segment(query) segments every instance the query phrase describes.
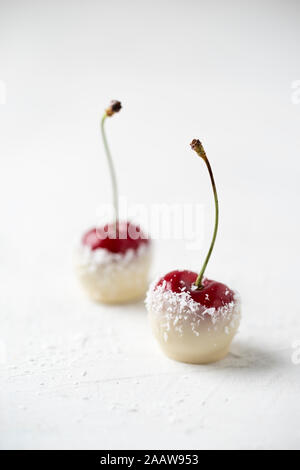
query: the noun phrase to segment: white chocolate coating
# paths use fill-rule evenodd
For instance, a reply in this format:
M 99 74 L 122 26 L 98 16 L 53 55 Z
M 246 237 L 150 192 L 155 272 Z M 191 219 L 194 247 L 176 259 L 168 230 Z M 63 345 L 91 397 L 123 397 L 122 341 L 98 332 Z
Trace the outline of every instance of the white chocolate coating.
M 144 296 L 148 286 L 148 275 L 151 262 L 151 250 L 150 243 L 145 244 L 141 244 L 138 250 L 129 249 L 124 254 L 116 253 L 112 253 L 105 249 L 101 248 L 94 250 L 80 243 L 75 251 L 74 262 L 76 274 L 84 289 L 90 298 L 95 301 L 111 304 L 125 303 L 131 301 L 138 300 Z
M 234 301 L 219 309 L 206 308 L 193 300 L 188 292 L 175 293 L 169 290 L 165 290 L 165 285 L 155 287 L 156 282 L 151 285 L 147 294 L 146 305 L 153 333 L 161 348 L 167 356 L 178 361 L 197 364 L 204 364 L 218 361 L 227 355 L 233 338 L 238 330 L 241 316 L 240 302 L 236 294 Z

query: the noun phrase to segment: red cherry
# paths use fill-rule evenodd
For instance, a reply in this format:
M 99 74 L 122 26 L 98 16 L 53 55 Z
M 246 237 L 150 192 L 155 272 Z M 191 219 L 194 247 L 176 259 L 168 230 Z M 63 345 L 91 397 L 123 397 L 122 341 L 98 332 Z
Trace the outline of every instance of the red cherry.
M 226 285 L 216 281 L 205 279 L 203 281 L 203 288 L 201 289 L 196 288 L 195 283 L 198 275 L 194 272 L 186 270 L 178 271 L 180 270 L 174 270 L 159 280 L 155 287 L 162 286 L 165 280 L 165 290 L 170 290 L 175 293 L 187 292 L 190 293 L 192 299 L 196 302 L 207 308 L 213 308 L 217 309 L 233 301 L 234 299 L 234 292 L 227 287 Z
M 144 236 L 139 226 L 134 225 L 129 222 L 119 222 L 117 230 L 115 224 L 106 224 L 105 226 L 94 228 L 85 233 L 82 239 L 82 244 L 89 246 L 91 250 L 95 250 L 101 248 L 105 249 L 113 253 L 119 253 L 124 254 L 129 249 L 137 250 L 142 244 L 148 244 L 150 240 L 147 238 L 143 238 Z

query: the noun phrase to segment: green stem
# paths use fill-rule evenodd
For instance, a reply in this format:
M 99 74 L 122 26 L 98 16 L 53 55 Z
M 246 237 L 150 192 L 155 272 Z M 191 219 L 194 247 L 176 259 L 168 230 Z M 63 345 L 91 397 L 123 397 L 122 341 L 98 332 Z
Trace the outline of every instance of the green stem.
M 114 213 L 114 217 L 116 226 L 117 226 L 119 218 L 118 192 L 116 176 L 112 158 L 108 144 L 105 132 L 105 121 L 107 117 L 107 113 L 105 113 L 102 118 L 101 123 L 101 131 L 105 150 L 109 167 L 110 174 L 111 178 L 113 197 Z
M 193 150 L 195 150 L 198 155 L 203 159 L 207 167 L 209 173 L 213 191 L 215 204 L 215 222 L 213 235 L 211 243 L 208 252 L 201 270 L 196 280 L 195 284 L 199 289 L 203 288 L 202 282 L 205 271 L 213 250 L 217 234 L 218 227 L 219 221 L 219 208 L 217 192 L 214 178 L 212 170 L 203 147 L 200 141 L 193 141 L 195 145 L 192 145 Z

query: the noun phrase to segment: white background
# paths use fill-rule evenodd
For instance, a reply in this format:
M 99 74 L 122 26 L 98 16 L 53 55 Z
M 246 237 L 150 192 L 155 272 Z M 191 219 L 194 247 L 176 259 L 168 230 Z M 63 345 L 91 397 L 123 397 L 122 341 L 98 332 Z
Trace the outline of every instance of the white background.
M 0 447 L 7 448 L 300 448 L 300 366 L 294 343 L 300 340 L 299 275 L 299 183 L 300 105 L 291 85 L 299 79 L 300 4 L 296 1 L 117 1 L 0 1 L 0 79 L 6 86 L 6 103 L 0 105 L 0 297 L 1 391 Z M 72 273 L 71 254 L 75 237 L 94 222 L 100 205 L 110 201 L 110 183 L 99 133 L 99 120 L 110 99 L 122 100 L 122 112 L 106 124 L 118 173 L 120 193 L 132 203 L 204 203 L 205 225 L 202 251 L 187 250 L 185 240 L 157 241 L 152 277 L 176 268 L 199 269 L 208 246 L 213 225 L 213 201 L 206 170 L 188 146 L 193 137 L 202 139 L 213 167 L 219 191 L 221 218 L 217 244 L 206 274 L 240 291 L 243 303 L 243 322 L 228 359 L 211 366 L 193 366 L 172 362 L 162 355 L 151 336 L 143 303 L 116 308 L 94 305 L 81 292 Z

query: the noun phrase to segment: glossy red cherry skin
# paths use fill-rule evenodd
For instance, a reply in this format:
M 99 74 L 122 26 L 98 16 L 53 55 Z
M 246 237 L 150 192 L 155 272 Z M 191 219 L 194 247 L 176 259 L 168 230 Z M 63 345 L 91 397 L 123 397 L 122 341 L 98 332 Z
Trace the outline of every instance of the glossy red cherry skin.
M 186 270 L 179 271 L 178 269 L 174 271 L 170 272 L 160 279 L 156 285 L 155 288 L 164 284 L 165 280 L 165 290 L 170 290 L 175 293 L 188 292 L 190 293 L 192 299 L 196 302 L 207 308 L 213 308 L 217 309 L 226 305 L 234 300 L 234 292 L 227 287 L 226 285 L 219 282 L 207 279 L 203 279 L 203 288 L 198 290 L 195 286 L 195 282 L 197 278 L 197 274 L 194 272 Z
M 119 222 L 116 230 L 115 224 L 107 224 L 104 226 L 91 229 L 83 235 L 82 240 L 83 245 L 89 246 L 91 250 L 105 249 L 112 253 L 117 253 L 124 254 L 127 250 L 132 249 L 136 251 L 142 244 L 149 244 L 149 238 L 145 238 L 139 226 L 132 224 L 129 222 Z

